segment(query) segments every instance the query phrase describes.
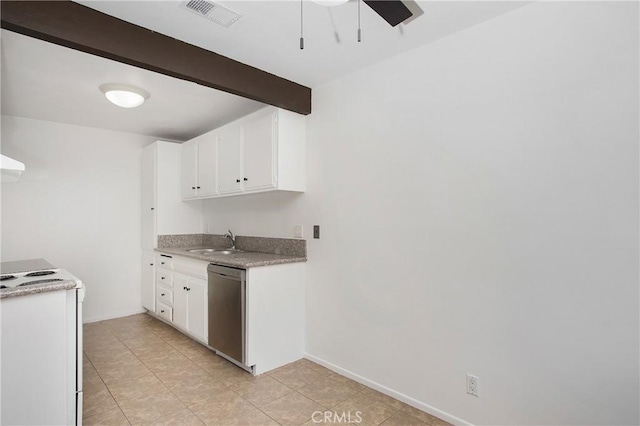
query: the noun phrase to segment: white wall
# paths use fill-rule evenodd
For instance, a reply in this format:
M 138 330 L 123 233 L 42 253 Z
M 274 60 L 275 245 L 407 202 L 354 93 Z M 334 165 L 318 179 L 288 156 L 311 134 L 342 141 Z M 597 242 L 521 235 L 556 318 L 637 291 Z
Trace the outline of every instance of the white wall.
M 141 223 L 141 154 L 143 146 L 153 141 L 151 137 L 28 119 L 2 116 L 2 153 L 26 163 L 26 170 L 19 182 L 2 184 L 1 208 L 2 214 L 2 261 L 44 257 L 55 265 L 67 269 L 84 281 L 87 289 L 84 310 L 85 322 L 141 311 L 140 289 Z
M 277 193 L 264 193 L 204 200 L 204 230 L 214 234 L 223 234 L 230 230 L 235 234 L 242 235 L 284 238 L 293 238 L 294 224 L 305 224 L 306 216 L 306 204 L 311 194 L 292 192 L 279 192 Z M 311 225 L 306 224 L 304 230 L 305 236 L 309 238 L 312 234 Z
M 453 416 L 476 424 L 635 424 L 639 423 L 638 158 L 638 3 L 561 3 L 539 2 L 314 89 L 313 112 L 308 121 L 308 192 L 300 197 L 271 199 L 269 194 L 207 201 L 204 209 L 213 233 L 230 228 L 238 233 L 290 237 L 294 223 L 321 224 L 322 239 L 309 239 L 307 326 L 307 351 L 312 355 Z M 465 395 L 465 377 L 468 372 L 480 376 L 480 398 Z

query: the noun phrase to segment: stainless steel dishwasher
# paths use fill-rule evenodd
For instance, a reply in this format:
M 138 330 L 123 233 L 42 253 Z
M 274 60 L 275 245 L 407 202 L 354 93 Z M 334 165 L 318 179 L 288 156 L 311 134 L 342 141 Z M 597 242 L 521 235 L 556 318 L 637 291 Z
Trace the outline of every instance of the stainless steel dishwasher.
M 246 357 L 245 338 L 246 329 L 245 322 L 245 304 L 246 270 L 210 264 L 208 268 L 208 344 L 217 351 L 244 365 Z

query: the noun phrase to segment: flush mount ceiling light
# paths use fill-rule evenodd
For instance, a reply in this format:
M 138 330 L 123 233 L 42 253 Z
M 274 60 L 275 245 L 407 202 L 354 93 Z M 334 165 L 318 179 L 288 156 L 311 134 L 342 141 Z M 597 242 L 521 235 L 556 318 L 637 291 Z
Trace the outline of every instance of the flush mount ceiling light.
M 104 84 L 99 87 L 109 101 L 118 106 L 124 108 L 134 108 L 141 105 L 149 98 L 150 94 L 144 90 L 133 86 L 118 84 Z

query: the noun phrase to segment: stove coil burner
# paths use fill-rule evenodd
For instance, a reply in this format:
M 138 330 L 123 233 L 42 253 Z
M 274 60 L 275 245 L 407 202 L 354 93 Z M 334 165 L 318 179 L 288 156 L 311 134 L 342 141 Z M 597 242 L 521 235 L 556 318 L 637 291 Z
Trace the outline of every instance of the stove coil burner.
M 37 271 L 26 274 L 25 277 L 31 277 L 44 276 L 53 274 L 57 273 L 55 271 L 45 270 L 43 271 Z
M 10 280 L 18 278 L 14 275 L 3 275 L 1 276 L 0 277 L 0 281 Z
M 18 285 L 18 287 L 22 286 L 47 283 L 53 282 L 64 281 L 63 279 L 44 279 L 42 280 L 37 280 L 28 282 Z

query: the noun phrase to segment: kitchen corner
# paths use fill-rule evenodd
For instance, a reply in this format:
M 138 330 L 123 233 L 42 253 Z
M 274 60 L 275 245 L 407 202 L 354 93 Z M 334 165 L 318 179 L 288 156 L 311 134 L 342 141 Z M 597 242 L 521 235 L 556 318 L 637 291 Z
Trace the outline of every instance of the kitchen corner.
M 196 234 L 172 235 L 158 235 L 155 256 L 148 255 L 147 272 L 143 281 L 143 305 L 151 315 L 167 323 L 213 350 L 219 355 L 254 375 L 258 375 L 302 358 L 304 349 L 305 284 L 306 240 L 237 236 L 230 232 L 226 235 Z

